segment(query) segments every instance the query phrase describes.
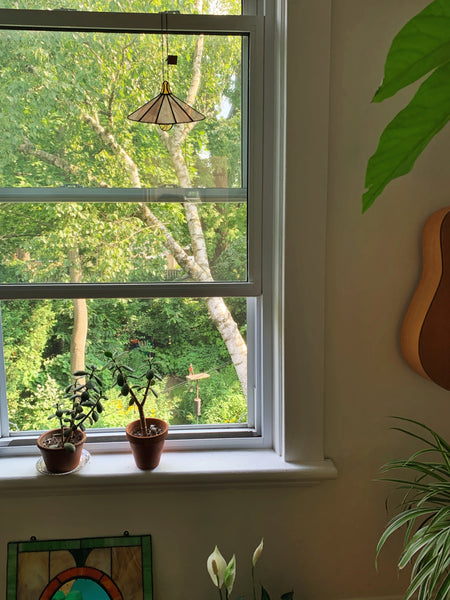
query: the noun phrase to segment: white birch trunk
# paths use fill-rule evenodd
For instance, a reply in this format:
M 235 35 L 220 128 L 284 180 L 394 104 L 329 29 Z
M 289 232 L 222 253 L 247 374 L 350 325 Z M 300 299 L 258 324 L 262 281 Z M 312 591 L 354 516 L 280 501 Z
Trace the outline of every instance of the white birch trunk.
M 71 373 L 85 369 L 85 355 L 88 324 L 88 312 L 86 299 L 82 298 L 74 298 L 73 301 L 74 312 L 73 327 L 70 344 L 70 359 Z M 79 255 L 78 248 L 71 248 L 68 253 L 70 278 L 71 283 L 80 283 L 82 278 L 82 273 Z

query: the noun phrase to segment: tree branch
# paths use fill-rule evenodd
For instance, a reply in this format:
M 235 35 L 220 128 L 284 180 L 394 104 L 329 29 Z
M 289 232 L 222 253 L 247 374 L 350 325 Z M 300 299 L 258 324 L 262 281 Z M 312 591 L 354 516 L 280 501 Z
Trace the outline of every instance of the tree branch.
M 22 144 L 18 147 L 19 151 L 25 154 L 33 156 L 44 162 L 55 166 L 59 168 L 69 175 L 73 175 L 78 173 L 78 168 L 57 155 L 51 154 L 36 147 L 26 138 L 24 138 Z
M 97 116 L 93 117 L 86 113 L 82 113 L 82 118 L 94 131 L 99 137 L 109 151 L 113 154 L 121 157 L 123 160 L 129 175 L 133 187 L 137 188 L 141 188 L 141 184 L 138 167 L 131 157 L 117 142 L 112 134 L 101 125 Z
M 139 203 L 138 216 L 147 225 L 160 231 L 163 236 L 164 244 L 179 264 L 192 279 L 199 281 L 211 281 L 211 276 L 208 268 L 206 271 L 196 258 L 189 256 L 173 237 L 165 226 L 152 212 L 145 203 Z M 87 114 L 83 114 L 83 118 L 93 129 L 98 135 L 107 148 L 114 154 L 121 157 L 123 159 L 130 176 L 133 186 L 137 188 L 141 187 L 138 168 L 136 164 L 131 157 L 121 146 L 115 139 L 113 135 L 102 126 L 98 120 L 98 118 L 94 118 Z
M 22 144 L 18 148 L 21 153 L 32 156 L 46 163 L 57 167 L 67 174 L 69 179 L 74 176 L 78 178 L 79 170 L 77 166 L 73 165 L 60 156 L 45 151 L 33 145 L 29 139 L 23 138 Z M 98 181 L 88 174 L 89 181 L 96 183 L 100 187 L 108 187 L 104 181 Z

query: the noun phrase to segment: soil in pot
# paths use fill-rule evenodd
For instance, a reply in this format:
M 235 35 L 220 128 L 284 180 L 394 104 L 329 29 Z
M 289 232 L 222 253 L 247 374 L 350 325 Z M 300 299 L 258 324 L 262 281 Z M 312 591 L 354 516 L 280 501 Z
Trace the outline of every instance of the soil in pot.
M 136 465 L 139 469 L 146 470 L 153 470 L 159 465 L 164 445 L 165 440 L 168 434 L 168 423 L 162 420 L 154 418 L 146 418 L 147 427 L 147 431 L 149 435 L 145 436 L 142 433 L 139 419 L 132 422 L 126 427 L 126 435 L 130 445 Z
M 60 447 L 54 447 L 61 442 L 60 429 L 54 429 L 44 433 L 38 438 L 37 443 L 47 469 L 50 473 L 66 473 L 71 471 L 77 467 L 80 461 L 83 446 L 86 439 L 86 434 L 81 431 L 75 432 L 75 438 L 73 442 L 75 446 L 75 452 L 70 452 Z

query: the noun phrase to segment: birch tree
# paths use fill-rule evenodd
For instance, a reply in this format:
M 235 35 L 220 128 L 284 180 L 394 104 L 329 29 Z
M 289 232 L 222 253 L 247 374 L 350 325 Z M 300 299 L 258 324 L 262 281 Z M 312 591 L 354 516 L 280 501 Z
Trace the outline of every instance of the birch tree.
M 36 38 L 29 34 L 30 47 L 24 44 L 24 39 L 15 40 L 13 33 L 5 32 L 0 41 L 3 69 L 1 75 L 7 91 L 6 108 L 0 120 L 9 119 L 9 125 L 3 124 L 12 150 L 2 161 L 5 184 L 48 185 L 78 185 L 92 187 L 154 187 L 162 183 L 188 189 L 197 184 L 198 172 L 188 161 L 187 156 L 192 156 L 194 147 L 208 153 L 208 130 L 191 124 L 175 126 L 169 133 L 148 125 L 127 123 L 125 118 L 132 98 L 134 109 L 142 99 L 148 100 L 148 80 L 160 85 L 160 61 L 147 59 L 158 54 L 159 39 L 149 35 L 144 40 L 128 35 L 74 34 L 69 40 L 53 33 Z M 134 232 L 140 227 L 153 240 L 164 246 L 188 278 L 200 282 L 214 281 L 204 225 L 196 203 L 185 201 L 181 205 L 188 234 L 187 239 L 177 211 L 177 218 L 168 217 L 168 208 L 143 202 L 124 208 L 125 213 L 117 228 L 126 240 L 125 218 Z M 223 100 L 226 89 L 238 85 L 240 52 L 238 46 L 231 46 L 233 56 L 224 52 L 223 41 L 215 38 L 206 52 L 204 35 L 188 42 L 171 36 L 171 43 L 181 51 L 179 71 L 172 74 L 187 103 L 195 105 L 210 118 Z M 226 345 L 245 394 L 247 390 L 247 345 L 223 298 L 205 298 L 209 314 Z M 84 251 L 74 245 L 69 251 L 70 277 L 71 281 L 82 281 Z M 87 325 L 87 311 L 82 302 L 75 302 L 77 325 L 74 331 L 82 332 Z M 72 364 L 82 365 L 83 344 L 73 344 Z M 233 120 L 239 129 L 239 114 Z M 230 162 L 239 160 L 230 153 Z M 233 146 L 234 156 L 239 144 Z M 196 10 L 202 9 L 198 0 Z

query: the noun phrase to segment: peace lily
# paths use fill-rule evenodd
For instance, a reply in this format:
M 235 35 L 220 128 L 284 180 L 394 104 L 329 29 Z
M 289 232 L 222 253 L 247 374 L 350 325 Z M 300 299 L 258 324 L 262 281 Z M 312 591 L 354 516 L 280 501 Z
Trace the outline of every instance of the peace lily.
M 219 588 L 219 595 L 221 599 L 223 598 L 221 589 L 224 583 L 225 585 L 226 600 L 228 600 L 234 585 L 236 574 L 236 560 L 234 554 L 228 565 L 219 550 L 217 546 L 208 558 L 207 561 L 207 569 L 215 586 Z
M 255 550 L 253 554 L 252 561 L 252 565 L 254 568 L 256 564 L 262 553 L 264 545 L 263 543 L 263 539 L 261 539 L 261 541 L 257 548 Z
M 255 574 L 255 567 L 258 560 L 262 553 L 263 549 L 263 539 L 261 539 L 261 541 L 257 548 L 255 550 L 253 554 L 252 561 L 252 583 L 253 595 L 253 599 L 256 600 Z
M 207 569 L 210 575 L 213 582 L 219 589 L 219 591 L 222 586 L 224 581 L 224 576 L 227 565 L 225 560 L 219 550 L 217 546 L 216 546 L 212 554 L 208 557 L 207 562 Z
M 236 574 L 236 559 L 234 554 L 228 565 L 216 545 L 214 552 L 207 558 L 207 569 L 215 586 L 218 588 L 220 600 L 223 600 L 222 589 L 223 584 L 225 584 L 225 599 L 229 600 L 234 585 Z M 252 574 L 253 600 L 257 600 L 256 594 L 255 575 L 255 566 L 261 555 L 264 547 L 263 538 L 253 553 L 252 560 Z M 261 600 L 270 600 L 270 596 L 265 588 L 261 585 Z M 293 600 L 293 592 L 289 592 L 282 595 L 280 600 Z

